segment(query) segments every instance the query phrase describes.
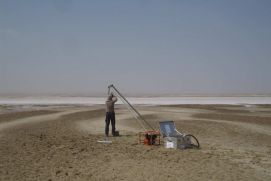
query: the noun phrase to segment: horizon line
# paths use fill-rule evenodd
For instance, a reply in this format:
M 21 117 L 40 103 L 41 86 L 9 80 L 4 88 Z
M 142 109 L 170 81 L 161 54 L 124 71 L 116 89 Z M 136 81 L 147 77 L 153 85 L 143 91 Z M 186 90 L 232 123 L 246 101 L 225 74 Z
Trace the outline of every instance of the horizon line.
M 267 97 L 271 96 L 271 93 L 182 93 L 178 94 L 170 93 L 160 93 L 156 94 L 144 93 L 135 94 L 131 93 L 124 93 L 124 96 L 129 97 L 253 97 L 257 96 L 262 97 Z M 23 93 L 15 94 L 17 93 L 11 93 L 13 94 L 7 93 L 0 93 L 0 97 L 103 97 L 107 96 L 107 93 L 101 93 L 81 94 L 63 94 L 58 93 L 54 94 L 36 93 L 35 94 Z

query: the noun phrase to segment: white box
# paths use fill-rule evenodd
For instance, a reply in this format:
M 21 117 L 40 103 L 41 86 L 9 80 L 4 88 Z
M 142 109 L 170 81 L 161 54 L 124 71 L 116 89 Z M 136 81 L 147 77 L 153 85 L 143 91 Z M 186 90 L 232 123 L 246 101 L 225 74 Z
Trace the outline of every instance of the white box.
M 166 148 L 181 149 L 185 149 L 188 145 L 190 141 L 191 140 L 185 140 L 185 138 L 181 136 L 177 136 L 179 137 L 165 137 L 164 140 L 164 147 Z

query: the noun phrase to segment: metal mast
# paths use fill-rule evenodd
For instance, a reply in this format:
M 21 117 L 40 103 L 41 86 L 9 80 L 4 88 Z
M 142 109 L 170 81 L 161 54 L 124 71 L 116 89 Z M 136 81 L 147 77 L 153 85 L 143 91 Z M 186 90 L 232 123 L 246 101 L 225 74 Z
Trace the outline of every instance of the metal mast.
M 113 84 L 108 86 L 108 95 L 112 92 L 114 92 L 121 100 L 127 108 L 132 114 L 141 126 L 145 131 L 148 130 L 145 125 L 147 125 L 151 130 L 155 130 L 154 129 L 142 116 L 130 103 L 115 87 Z

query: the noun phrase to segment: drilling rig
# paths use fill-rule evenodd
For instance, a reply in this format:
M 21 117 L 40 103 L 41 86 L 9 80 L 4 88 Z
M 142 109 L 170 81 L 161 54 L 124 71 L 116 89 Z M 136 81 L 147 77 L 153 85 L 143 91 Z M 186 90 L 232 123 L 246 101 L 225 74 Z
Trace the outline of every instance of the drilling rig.
M 160 132 L 154 129 L 152 125 L 138 112 L 135 108 L 120 92 L 113 84 L 112 84 L 108 86 L 108 95 L 110 95 L 112 93 L 120 99 L 133 116 L 144 131 L 140 132 L 139 133 L 138 142 L 147 145 L 159 145 L 160 143 Z

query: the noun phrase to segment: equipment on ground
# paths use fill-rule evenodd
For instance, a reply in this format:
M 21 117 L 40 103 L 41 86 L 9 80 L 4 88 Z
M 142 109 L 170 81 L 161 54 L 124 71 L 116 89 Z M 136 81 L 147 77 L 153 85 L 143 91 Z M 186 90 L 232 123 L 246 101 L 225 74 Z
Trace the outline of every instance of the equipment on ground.
M 120 98 L 120 99 L 126 107 L 131 113 L 137 121 L 139 124 L 144 130 L 144 132 L 140 132 L 139 135 L 139 143 L 142 143 L 146 145 L 159 145 L 160 143 L 160 135 L 159 131 L 155 130 L 142 116 L 130 103 L 116 88 L 113 84 L 108 86 L 108 95 L 110 95 L 112 93 Z
M 109 144 L 113 142 L 109 140 L 108 141 L 108 137 L 105 137 L 104 140 L 99 140 L 96 142 L 100 143 Z
M 113 136 L 115 137 L 120 136 L 119 131 L 115 131 L 115 132 Z
M 164 144 L 165 148 L 186 149 L 184 148 L 200 148 L 200 145 L 196 137 L 190 134 L 188 134 L 180 133 L 176 128 L 174 121 L 162 121 L 160 122 L 159 123 L 160 129 L 160 133 L 161 133 L 164 139 Z
M 108 96 L 112 93 L 120 98 L 120 99 L 127 108 L 131 113 L 144 130 L 144 132 L 140 132 L 138 142 L 147 145 L 160 145 L 160 134 L 162 135 L 164 139 L 164 143 L 166 148 L 177 148 L 181 149 L 188 148 L 197 148 L 201 147 L 196 137 L 190 134 L 187 134 L 181 133 L 177 130 L 174 122 L 172 121 L 165 121 L 159 122 L 160 130 L 160 132 L 154 129 L 142 116 L 128 101 L 114 86 L 113 84 L 108 86 Z
M 154 131 L 150 130 L 149 131 L 139 132 L 139 140 L 138 138 L 139 143 L 146 145 L 160 145 L 161 142 L 160 137 L 160 132 L 155 130 Z

